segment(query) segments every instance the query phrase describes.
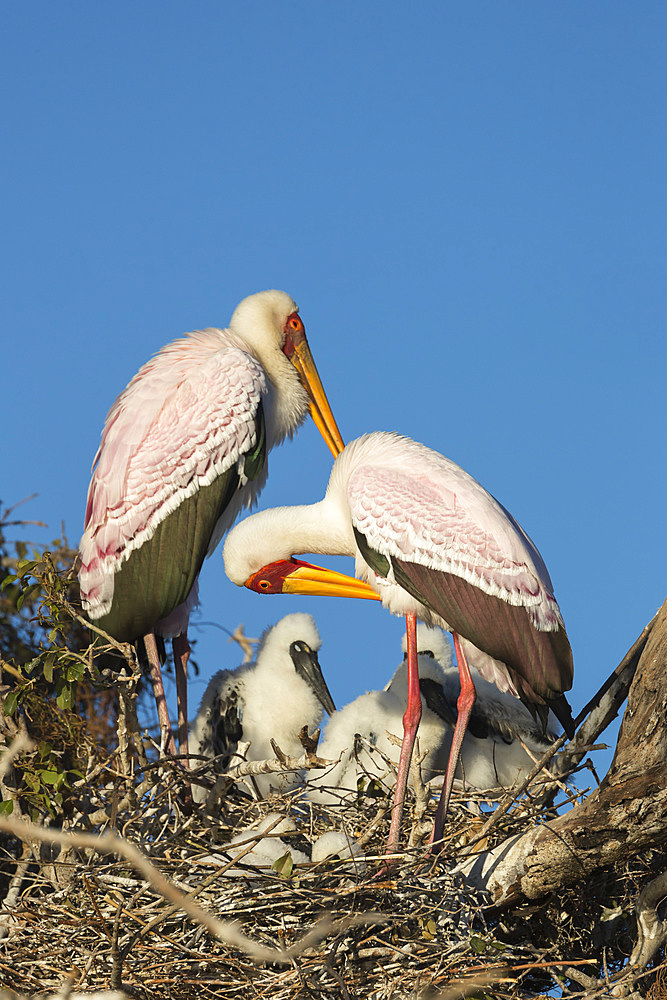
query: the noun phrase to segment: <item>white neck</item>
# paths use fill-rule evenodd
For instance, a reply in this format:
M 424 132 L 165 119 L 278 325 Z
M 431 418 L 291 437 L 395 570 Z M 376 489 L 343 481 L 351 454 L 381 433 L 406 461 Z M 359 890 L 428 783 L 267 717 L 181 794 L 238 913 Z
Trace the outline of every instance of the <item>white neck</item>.
M 329 496 L 312 505 L 275 508 L 260 512 L 248 518 L 235 527 L 227 537 L 223 553 L 227 575 L 236 585 L 243 585 L 248 578 L 264 566 L 275 561 L 306 553 L 355 556 L 356 548 L 349 518 Z

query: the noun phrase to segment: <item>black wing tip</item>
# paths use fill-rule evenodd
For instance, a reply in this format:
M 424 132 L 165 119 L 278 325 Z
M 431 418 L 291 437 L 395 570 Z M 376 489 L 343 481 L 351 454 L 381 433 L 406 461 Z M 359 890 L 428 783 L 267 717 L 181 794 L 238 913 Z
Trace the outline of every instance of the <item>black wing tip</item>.
M 570 740 L 574 737 L 576 729 L 570 705 L 564 695 L 560 695 L 559 697 L 549 703 L 549 707 L 556 717 Z

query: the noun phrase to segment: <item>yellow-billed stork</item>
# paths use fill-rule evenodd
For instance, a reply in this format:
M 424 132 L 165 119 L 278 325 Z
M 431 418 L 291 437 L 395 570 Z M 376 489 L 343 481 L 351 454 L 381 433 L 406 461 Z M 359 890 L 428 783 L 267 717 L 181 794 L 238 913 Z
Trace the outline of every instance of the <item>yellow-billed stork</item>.
M 179 745 L 187 756 L 187 628 L 190 611 L 197 602 L 197 580 L 204 558 L 211 553 L 240 511 L 254 502 L 267 478 L 267 452 L 297 430 L 309 411 L 334 457 L 344 447 L 318 374 L 295 301 L 283 291 L 269 290 L 248 297 L 237 306 L 227 329 L 210 328 L 190 333 L 164 347 L 140 369 L 109 410 L 93 467 L 80 552 L 80 581 L 83 607 L 91 621 L 118 640 L 134 642 L 144 637 L 165 745 L 172 754 L 174 749 L 154 633 L 173 639 L 178 703 Z
M 534 543 L 507 510 L 471 476 L 446 457 L 410 439 L 387 431 L 367 434 L 350 443 L 334 463 L 325 497 L 316 504 L 267 510 L 247 518 L 228 535 L 224 549 L 225 569 L 233 582 L 261 593 L 325 594 L 379 599 L 393 613 L 407 616 L 408 703 L 404 719 L 404 737 L 387 852 L 396 850 L 409 761 L 421 712 L 417 665 L 416 618 L 451 631 L 453 636 L 461 684 L 456 727 L 434 835 L 438 843 L 463 738 L 476 694 L 465 651 L 483 676 L 519 697 L 545 724 L 550 707 L 569 732 L 573 721 L 563 693 L 571 687 L 573 674 L 572 653 L 548 571 Z M 293 555 L 307 553 L 354 556 L 357 580 L 295 560 Z

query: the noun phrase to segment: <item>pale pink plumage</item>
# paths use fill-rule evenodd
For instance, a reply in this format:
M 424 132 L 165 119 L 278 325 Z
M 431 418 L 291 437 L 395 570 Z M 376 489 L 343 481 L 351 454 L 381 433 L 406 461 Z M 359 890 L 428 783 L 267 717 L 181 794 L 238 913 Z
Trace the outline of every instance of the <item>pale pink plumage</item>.
M 534 544 L 502 505 L 465 471 L 445 457 L 411 440 L 394 435 L 372 434 L 349 444 L 344 454 L 348 456 L 347 496 L 352 524 L 362 532 L 375 551 L 458 576 L 492 596 L 528 609 L 535 628 L 550 631 L 562 622 L 547 569 Z
M 349 444 L 335 462 L 324 499 L 315 505 L 266 511 L 249 518 L 228 535 L 224 551 L 225 567 L 232 581 L 262 592 L 322 593 L 367 596 L 361 589 L 316 567 L 296 562 L 290 557 L 307 552 L 355 556 L 356 576 L 367 582 L 394 614 L 406 614 L 408 642 L 408 697 L 387 852 L 396 850 L 410 758 L 421 713 L 416 650 L 416 618 L 446 628 L 453 633 L 461 684 L 457 717 L 445 782 L 434 825 L 433 843 L 440 843 L 444 819 L 462 742 L 476 693 L 461 638 L 482 676 L 518 696 L 545 720 L 549 705 L 568 729 L 572 729 L 571 714 L 562 694 L 572 683 L 572 655 L 549 575 L 535 545 L 514 519 L 472 476 L 443 456 L 405 437 L 382 432 L 363 436 Z
M 255 416 L 260 398 L 267 392 L 266 377 L 260 363 L 238 348 L 225 330 L 197 331 L 165 347 L 138 372 L 110 409 L 94 464 L 94 474 L 89 487 L 84 536 L 81 541 L 81 588 L 84 607 L 93 620 L 107 613 L 113 596 L 114 573 L 133 549 L 140 547 L 154 532 L 158 524 L 187 497 L 231 467 L 244 452 L 255 446 Z M 250 504 L 263 485 L 265 474 L 238 497 L 225 511 L 213 535 L 209 553 L 244 503 Z
M 83 607 L 92 621 L 119 641 L 134 641 L 143 636 L 148 655 L 162 729 L 170 751 L 173 747 L 154 631 L 174 639 L 181 744 L 187 753 L 186 671 L 189 652 L 187 629 L 189 614 L 197 599 L 197 580 L 204 557 L 211 553 L 242 507 L 252 504 L 266 480 L 268 450 L 295 432 L 310 411 L 328 447 L 336 454 L 344 447 L 312 358 L 296 303 L 285 292 L 270 290 L 246 298 L 236 307 L 228 330 L 210 329 L 194 332 L 166 346 L 140 370 L 109 410 L 89 489 L 84 533 L 80 545 L 81 566 L 79 575 Z

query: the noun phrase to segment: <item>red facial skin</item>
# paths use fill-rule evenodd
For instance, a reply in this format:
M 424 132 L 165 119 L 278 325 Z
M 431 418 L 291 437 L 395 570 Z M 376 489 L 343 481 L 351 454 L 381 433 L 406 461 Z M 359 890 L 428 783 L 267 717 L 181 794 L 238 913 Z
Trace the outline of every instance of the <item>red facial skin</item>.
M 309 563 L 295 559 L 290 560 L 279 560 L 264 567 L 250 577 L 245 583 L 245 587 L 261 594 L 278 594 L 283 593 L 284 580 L 299 568 L 316 568 Z
M 298 313 L 294 311 L 287 319 L 285 326 L 285 339 L 283 347 L 283 351 L 287 358 L 291 360 L 297 347 L 306 339 L 305 328 L 302 320 Z

